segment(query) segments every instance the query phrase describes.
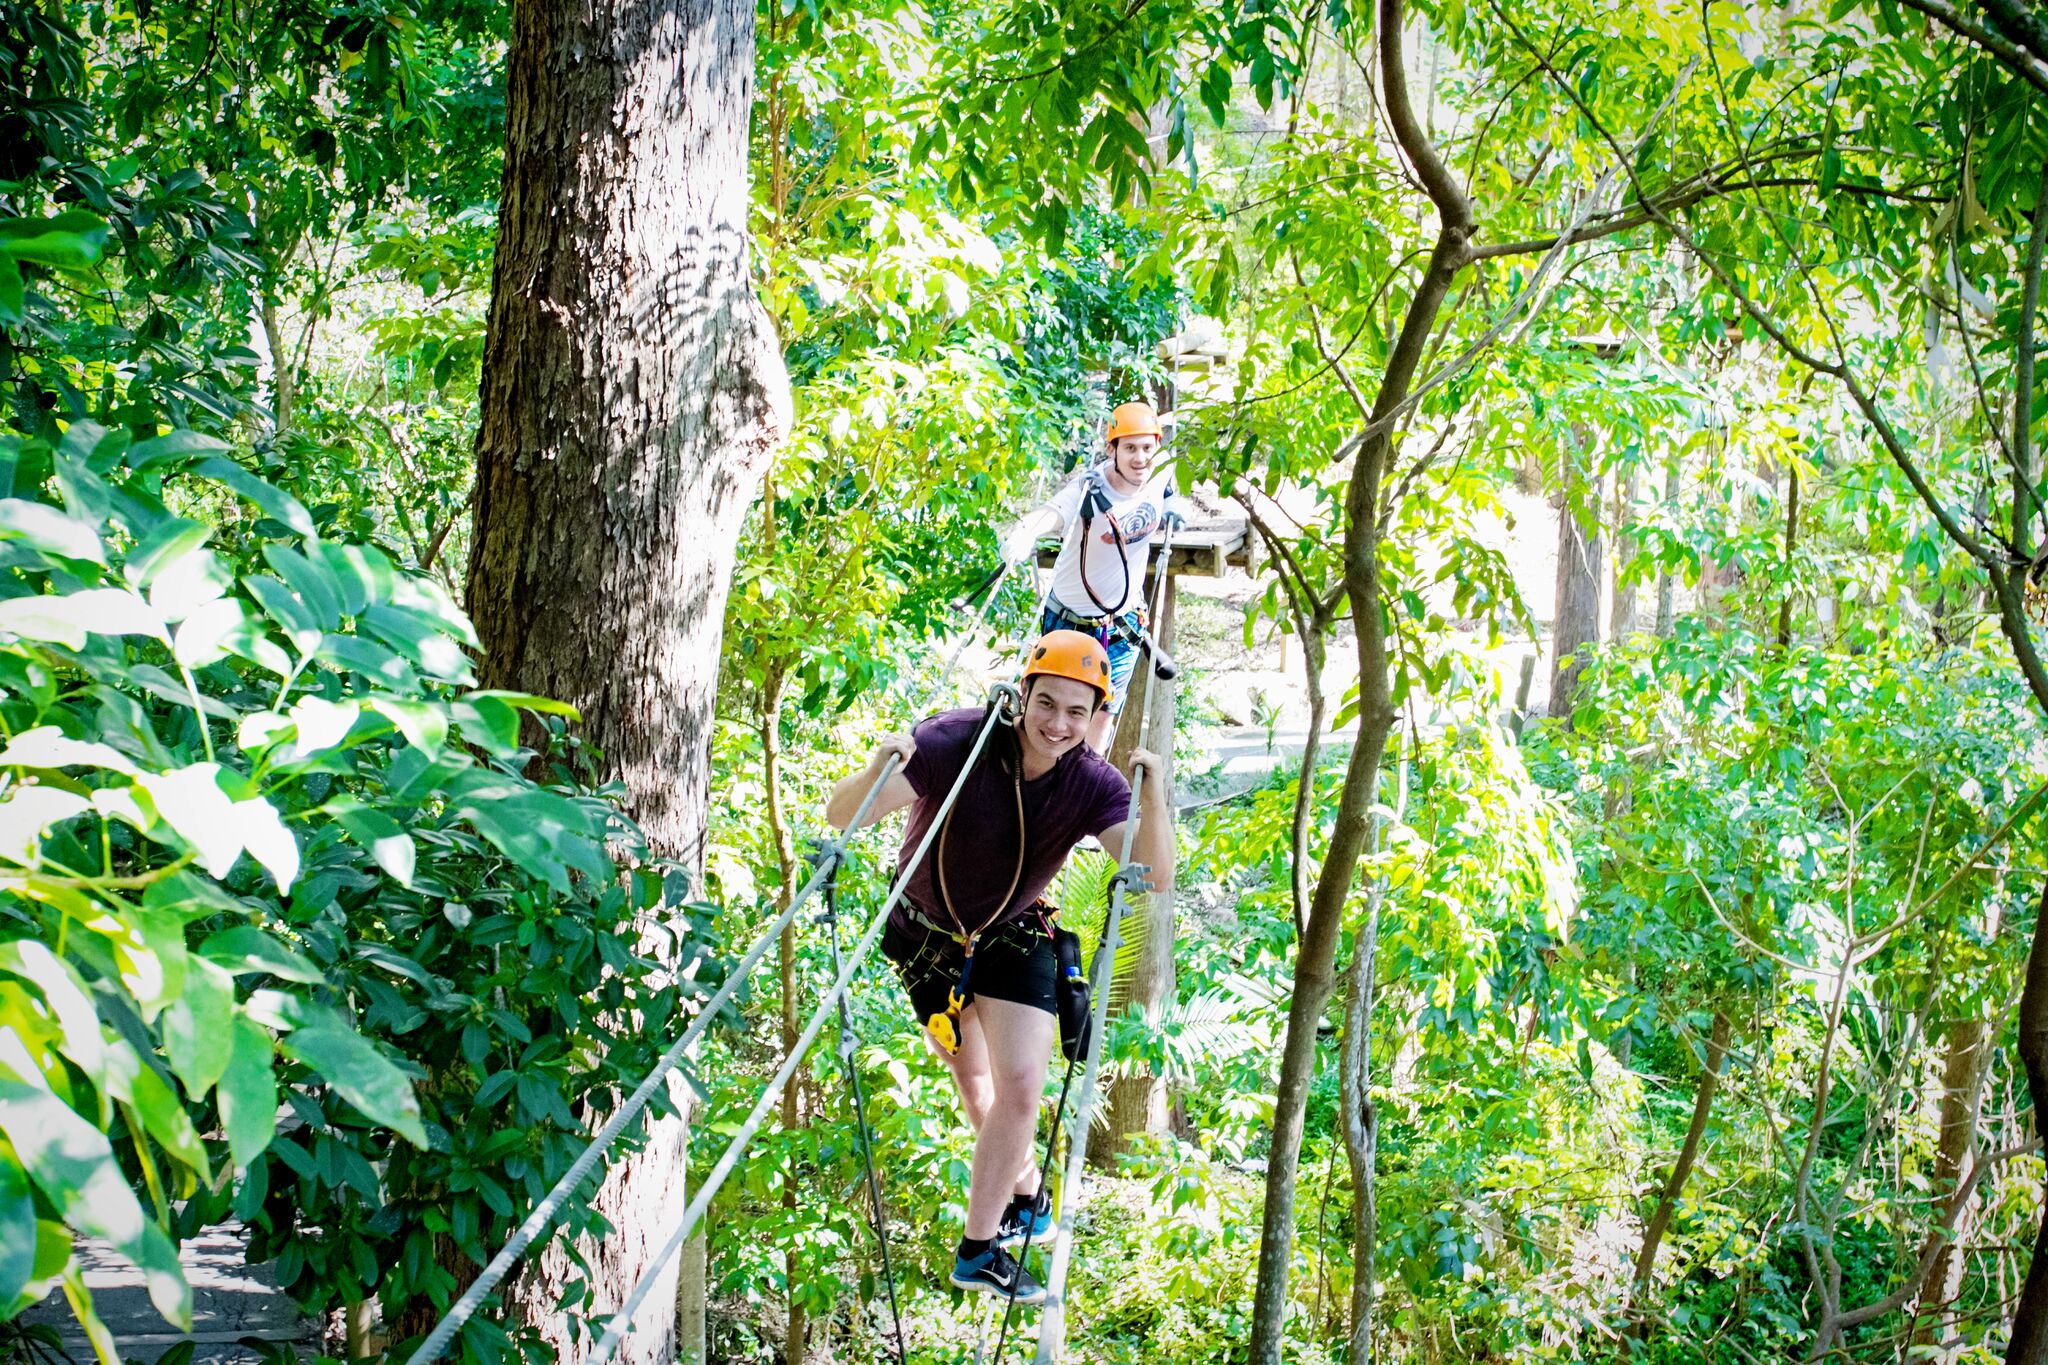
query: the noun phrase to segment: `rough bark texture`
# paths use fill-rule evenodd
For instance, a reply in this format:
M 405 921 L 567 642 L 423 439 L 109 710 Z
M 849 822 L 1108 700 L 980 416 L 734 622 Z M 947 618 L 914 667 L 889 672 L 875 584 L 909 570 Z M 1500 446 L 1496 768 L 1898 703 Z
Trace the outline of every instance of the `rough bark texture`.
M 1381 529 L 1382 489 L 1393 455 L 1397 411 L 1405 401 L 1453 279 L 1469 260 L 1473 227 L 1469 199 L 1442 162 L 1415 116 L 1406 73 L 1402 0 L 1379 0 L 1376 37 L 1389 125 L 1439 214 L 1439 234 L 1406 312 L 1367 419 L 1346 494 L 1343 565 L 1356 631 L 1359 685 L 1357 738 L 1346 769 L 1334 825 L 1299 946 L 1276 1098 L 1249 1356 L 1254 1365 L 1280 1365 L 1294 1232 L 1294 1191 L 1307 1097 L 1314 1078 L 1320 1020 L 1335 985 L 1334 961 L 1346 904 L 1369 832 L 1370 810 L 1386 744 L 1395 722 L 1377 547 Z
M 2048 1132 L 2048 1049 L 2048 931 L 2048 882 L 2043 883 L 2018 1012 L 2018 1050 L 2024 1067 L 2037 1133 Z M 2037 1365 L 2048 1360 L 2048 1200 L 2044 1200 L 2043 1220 L 2034 1245 L 2029 1270 L 2015 1311 L 2006 1358 L 2007 1365 Z
M 1098 1129 L 1090 1144 L 1090 1162 L 1106 1167 L 1139 1136 L 1164 1133 L 1170 1116 L 1165 1080 L 1146 1071 L 1119 1077 L 1106 1089 L 1106 1125 Z M 1138 1005 L 1155 1015 L 1176 1000 L 1175 946 L 1177 919 L 1173 893 L 1147 895 L 1143 909 L 1142 942 L 1128 987 L 1118 1003 L 1122 1006 Z M 1165 787 L 1169 809 L 1173 800 L 1172 756 L 1178 680 L 1155 679 L 1150 723 L 1139 736 L 1144 683 L 1142 672 L 1134 675 L 1132 701 L 1122 714 L 1110 752 L 1111 761 L 1124 770 L 1132 750 L 1141 745 L 1159 756 L 1165 765 Z M 1154 631 L 1167 655 L 1174 653 L 1177 587 L 1169 574 Z
M 1600 583 L 1603 560 L 1602 538 L 1597 513 L 1585 518 L 1573 509 L 1580 501 L 1597 510 L 1597 495 L 1588 497 L 1588 484 L 1582 472 L 1567 469 L 1567 492 L 1558 499 L 1558 535 L 1551 659 L 1552 669 L 1548 714 L 1553 718 L 1570 718 L 1578 678 L 1584 667 L 1584 647 L 1600 640 Z
M 1970 1167 L 1975 1144 L 1984 1079 L 1991 1055 L 1988 1023 L 1981 1019 L 1957 1020 L 1949 1030 L 1942 1082 L 1938 1137 L 1931 1185 L 1937 1198 L 1944 1200 L 1961 1185 Z M 1938 1229 L 1930 1234 L 1927 1249 L 1933 1251 L 1933 1260 L 1922 1286 L 1911 1341 L 1915 1354 L 1924 1359 L 1944 1359 L 1950 1355 L 1938 1347 L 1947 1334 L 1946 1317 L 1962 1287 L 1965 1259 L 1958 1246 L 1967 1235 L 1970 1223 L 1967 1211 L 1958 1216 L 1953 1230 Z
M 707 805 L 709 738 L 723 613 L 739 521 L 788 418 L 789 395 L 776 341 L 747 280 L 747 130 L 753 92 L 754 6 L 731 0 L 523 0 L 515 7 L 507 70 L 507 151 L 480 401 L 474 538 L 465 597 L 482 642 L 482 682 L 571 701 L 657 855 L 699 866 Z M 681 1122 L 656 1122 L 644 1151 L 611 1174 L 595 1203 L 617 1231 L 586 1251 L 596 1308 L 615 1306 L 638 1277 L 683 1201 L 686 1143 Z M 531 1268 L 514 1301 L 565 1362 L 587 1351 L 555 1309 L 557 1287 L 577 1273 L 558 1255 Z M 620 1354 L 636 1365 L 658 1365 L 672 1356 L 677 1296 L 673 1265 Z
M 1635 1300 L 1640 1305 L 1651 1282 L 1660 1247 L 1699 1153 L 1721 1077 L 1722 1068 L 1730 1040 L 1731 1024 L 1727 1014 L 1717 1012 L 1713 1017 L 1702 1069 L 1697 1082 L 1694 1109 L 1683 1143 L 1648 1223 L 1634 1269 Z

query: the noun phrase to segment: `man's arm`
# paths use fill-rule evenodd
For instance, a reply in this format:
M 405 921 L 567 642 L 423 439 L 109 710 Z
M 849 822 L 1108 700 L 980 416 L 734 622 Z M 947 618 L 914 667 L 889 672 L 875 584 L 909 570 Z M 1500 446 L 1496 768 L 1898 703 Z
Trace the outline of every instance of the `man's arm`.
M 1140 749 L 1133 752 L 1134 779 L 1139 783 L 1139 815 L 1130 860 L 1150 866 L 1147 889 L 1156 893 L 1171 892 L 1174 882 L 1176 848 L 1171 811 L 1165 793 L 1164 766 L 1154 753 Z M 1120 822 L 1102 832 L 1098 840 L 1105 849 L 1120 853 L 1127 822 Z
M 864 769 L 839 780 L 826 802 L 826 820 L 835 828 L 845 830 L 869 791 L 893 756 L 897 761 L 862 823 L 872 824 L 915 801 L 916 793 L 904 771 L 915 752 L 915 740 L 907 734 L 885 736 Z
M 1039 540 L 1044 537 L 1062 533 L 1066 521 L 1061 513 L 1049 503 L 1030 511 L 1004 535 L 1001 544 L 1001 551 L 1005 564 L 1021 563 L 1031 557 Z

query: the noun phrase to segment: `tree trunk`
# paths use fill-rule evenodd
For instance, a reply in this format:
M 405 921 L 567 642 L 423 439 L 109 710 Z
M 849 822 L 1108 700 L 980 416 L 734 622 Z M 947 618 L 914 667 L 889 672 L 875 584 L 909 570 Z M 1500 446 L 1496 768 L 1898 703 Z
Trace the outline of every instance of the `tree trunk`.
M 480 399 L 474 534 L 466 598 L 482 644 L 481 681 L 570 701 L 656 855 L 701 868 L 709 779 L 709 748 L 723 613 L 740 519 L 790 414 L 787 381 L 772 330 L 747 281 L 748 127 L 753 90 L 754 6 L 730 0 L 590 0 L 574 6 L 519 0 L 508 56 L 506 161 Z M 613 1172 L 593 1202 L 618 1231 L 584 1247 L 594 1308 L 615 1306 L 643 1271 L 682 1200 L 686 1150 L 680 1121 L 655 1121 L 644 1151 Z M 555 1308 L 553 1287 L 577 1272 L 558 1254 L 532 1269 L 518 1307 L 564 1362 L 589 1348 Z M 676 1290 L 671 1267 L 621 1354 L 636 1365 L 665 1362 L 673 1351 Z
M 2048 882 L 2043 883 L 2018 1012 L 2018 1048 L 2025 1072 L 2037 1135 L 2048 1131 L 2048 1061 Z M 2044 1199 L 2043 1213 L 2027 1275 L 2015 1310 L 2006 1358 L 2007 1365 L 2039 1365 L 2048 1359 L 2048 1199 Z
M 1675 621 L 1675 579 L 1671 570 L 1666 566 L 1660 570 L 1658 578 L 1656 632 L 1659 638 L 1668 639 L 1672 633 Z M 1683 457 L 1675 443 L 1667 457 L 1663 503 L 1667 520 L 1675 521 L 1680 505 L 1680 490 L 1683 467 Z
M 1603 556 L 1597 485 L 1573 465 L 1568 455 L 1565 490 L 1558 499 L 1558 540 L 1552 639 L 1552 671 L 1548 715 L 1568 720 L 1573 708 L 1577 679 L 1583 670 L 1585 647 L 1600 641 L 1600 581 Z M 1582 518 L 1574 506 L 1581 503 L 1593 510 L 1590 518 Z
M 1974 1018 L 1956 1021 L 1950 1029 L 1943 1077 L 1938 1139 L 1931 1184 L 1939 1201 L 1947 1201 L 1968 1173 L 1975 1142 L 1983 1083 L 1991 1054 L 1988 1022 Z M 1926 1276 L 1915 1313 L 1910 1355 L 1917 1359 L 1947 1358 L 1938 1345 L 1944 1338 L 1944 1319 L 1962 1287 L 1965 1260 L 1958 1248 L 1970 1225 L 1966 1209 L 1947 1233 L 1938 1228 L 1929 1236 L 1935 1256 Z
M 1634 1298 L 1638 1313 L 1647 1294 L 1662 1241 L 1698 1156 L 1721 1077 L 1722 1067 L 1730 1041 L 1731 1023 L 1726 1013 L 1716 1012 L 1712 1020 L 1703 1066 L 1697 1082 L 1694 1110 L 1682 1146 L 1645 1230 L 1634 1270 Z
M 1609 638 L 1620 642 L 1637 628 L 1638 588 L 1634 581 L 1624 581 L 1628 566 L 1639 551 L 1638 541 L 1629 531 L 1641 489 L 1641 473 L 1632 467 L 1624 480 L 1618 481 L 1615 505 L 1615 549 L 1613 559 L 1613 586 L 1609 623 Z
M 1376 958 L 1378 925 L 1387 890 L 1386 877 L 1376 874 L 1367 891 L 1367 901 L 1348 974 L 1340 1085 L 1344 1137 L 1353 1190 L 1352 1220 L 1353 1271 L 1346 1359 L 1349 1365 L 1371 1365 L 1374 1324 L 1377 1226 L 1376 1180 L 1377 1108 L 1371 1089 L 1372 1024 L 1376 1000 Z M 1405 811 L 1408 766 L 1403 757 L 1394 817 L 1397 822 Z M 1384 833 L 1375 820 L 1374 850 L 1384 849 Z
M 1793 558 L 1796 550 L 1799 525 L 1801 482 L 1798 465 L 1787 465 L 1786 508 L 1784 539 L 1785 572 L 1791 574 Z M 1788 649 L 1792 639 L 1795 593 L 1789 583 L 1779 609 L 1776 628 L 1776 640 L 1780 651 Z
M 1120 1009 L 1138 1005 L 1155 1017 L 1176 999 L 1174 951 L 1178 920 L 1172 892 L 1145 896 L 1142 926 L 1126 933 L 1141 941 L 1132 976 L 1116 1003 Z M 1090 1143 L 1090 1163 L 1108 1168 L 1135 1136 L 1163 1134 L 1168 1124 L 1168 1098 L 1164 1078 L 1143 1071 L 1115 1078 L 1106 1092 L 1106 1124 Z M 1173 776 L 1172 756 L 1176 713 L 1177 680 L 1155 679 L 1151 721 L 1142 737 L 1142 746 L 1157 754 L 1164 764 L 1168 809 L 1172 804 Z M 1120 770 L 1141 742 L 1139 704 L 1132 704 L 1123 713 L 1109 754 Z M 1170 574 L 1164 589 L 1159 618 L 1151 628 L 1169 656 L 1175 651 L 1176 583 Z M 1132 702 L 1140 704 L 1145 694 L 1142 670 L 1132 677 Z M 1149 660 L 1140 659 L 1139 670 L 1149 667 Z
M 1392 457 L 1397 411 L 1405 402 L 1454 276 L 1470 261 L 1471 204 L 1416 121 L 1406 73 L 1402 0 L 1379 0 L 1376 37 L 1389 125 L 1438 211 L 1440 229 L 1428 263 L 1416 287 L 1369 413 L 1340 363 L 1334 367 L 1367 421 L 1345 495 L 1344 579 L 1355 626 L 1359 691 L 1357 739 L 1349 760 L 1333 829 L 1298 949 L 1273 1121 L 1249 1357 L 1253 1365 L 1280 1365 L 1294 1233 L 1294 1188 L 1307 1096 L 1313 1082 L 1321 1017 L 1334 985 L 1334 961 L 1343 915 L 1369 830 L 1370 812 L 1384 750 L 1397 716 L 1393 702 L 1377 550 L 1382 521 L 1382 485 Z

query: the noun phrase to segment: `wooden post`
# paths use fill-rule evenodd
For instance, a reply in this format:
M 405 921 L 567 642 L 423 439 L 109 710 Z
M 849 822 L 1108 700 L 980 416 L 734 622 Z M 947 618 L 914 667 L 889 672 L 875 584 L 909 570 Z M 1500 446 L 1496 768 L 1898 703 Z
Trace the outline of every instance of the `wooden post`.
M 1155 1012 L 1176 1000 L 1174 949 L 1178 923 L 1172 893 L 1148 895 L 1129 914 L 1124 929 L 1125 941 L 1136 945 L 1137 962 L 1125 989 L 1112 996 L 1112 1017 L 1134 1004 Z M 1121 1078 L 1109 1085 L 1106 1096 L 1107 1124 L 1090 1143 L 1090 1161 L 1100 1167 L 1110 1166 L 1132 1137 L 1164 1132 L 1168 1117 L 1168 1099 L 1163 1078 L 1143 1074 Z M 1122 712 L 1110 751 L 1111 762 L 1126 772 L 1131 751 L 1141 746 L 1158 755 L 1165 767 L 1165 789 L 1169 809 L 1173 800 L 1173 754 L 1178 680 L 1154 679 L 1150 724 L 1139 735 L 1148 658 L 1141 658 L 1131 680 L 1130 701 Z M 1178 572 L 1168 572 L 1159 618 L 1152 625 L 1154 636 L 1170 657 L 1174 652 Z

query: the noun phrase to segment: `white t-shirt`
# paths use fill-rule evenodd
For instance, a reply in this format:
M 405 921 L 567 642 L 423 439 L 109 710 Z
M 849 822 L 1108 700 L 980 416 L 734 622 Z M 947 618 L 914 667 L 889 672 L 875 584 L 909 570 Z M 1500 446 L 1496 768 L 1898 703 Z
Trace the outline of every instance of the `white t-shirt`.
M 1047 504 L 1071 528 L 1054 566 L 1052 599 L 1074 615 L 1090 617 L 1127 612 L 1142 605 L 1149 542 L 1160 527 L 1169 501 L 1175 494 L 1171 468 L 1157 470 L 1143 486 L 1128 496 L 1119 493 L 1098 467 L 1065 485 Z M 1090 485 L 1100 486 L 1108 496 L 1111 507 L 1089 519 L 1077 514 Z M 1119 531 L 1124 546 L 1119 554 Z

